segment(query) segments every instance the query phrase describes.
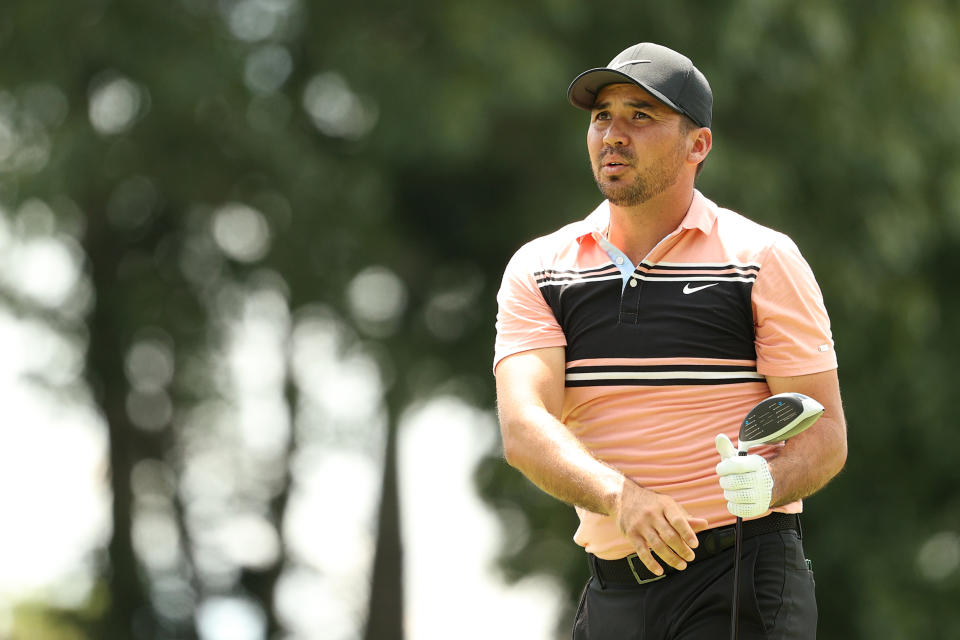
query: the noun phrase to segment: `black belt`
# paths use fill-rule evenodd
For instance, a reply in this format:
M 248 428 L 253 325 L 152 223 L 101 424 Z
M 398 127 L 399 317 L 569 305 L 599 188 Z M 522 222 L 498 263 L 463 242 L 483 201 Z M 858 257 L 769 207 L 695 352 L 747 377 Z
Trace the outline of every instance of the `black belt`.
M 605 560 L 587 553 L 591 572 L 603 587 L 608 584 L 625 585 L 636 585 L 654 581 L 678 572 L 658 558 L 659 564 L 666 570 L 662 576 L 655 575 L 640 561 L 636 553 L 623 558 L 616 560 Z M 735 524 L 703 531 L 697 534 L 699 545 L 694 551 L 696 556 L 688 565 L 710 558 L 735 545 Z M 774 512 L 767 516 L 759 519 L 742 522 L 742 540 L 769 533 L 786 530 L 794 530 L 801 534 L 799 515 Z

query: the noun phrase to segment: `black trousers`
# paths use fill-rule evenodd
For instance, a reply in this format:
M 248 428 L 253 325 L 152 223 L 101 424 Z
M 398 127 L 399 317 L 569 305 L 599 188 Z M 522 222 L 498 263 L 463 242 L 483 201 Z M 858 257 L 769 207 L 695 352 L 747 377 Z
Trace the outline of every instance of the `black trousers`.
M 715 556 L 690 564 L 686 570 L 646 584 L 602 584 L 592 577 L 583 591 L 572 633 L 574 640 L 723 640 L 730 637 L 730 628 L 735 551 L 731 548 Z M 807 566 L 799 534 L 791 529 L 764 534 L 743 541 L 740 575 L 739 640 L 812 640 L 816 638 L 817 611 L 813 573 Z

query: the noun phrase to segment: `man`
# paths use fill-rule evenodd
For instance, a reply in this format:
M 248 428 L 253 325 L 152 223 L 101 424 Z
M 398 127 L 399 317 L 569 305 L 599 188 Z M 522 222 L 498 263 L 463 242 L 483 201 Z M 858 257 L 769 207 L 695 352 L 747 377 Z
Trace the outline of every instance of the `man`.
M 729 634 L 733 568 L 732 522 L 744 515 L 740 638 L 814 638 L 817 614 L 812 577 L 800 543 L 799 502 L 822 487 L 842 468 L 846 457 L 846 433 L 829 322 L 817 282 L 791 239 L 717 206 L 694 189 L 695 176 L 711 149 L 712 92 L 706 78 L 683 55 L 658 45 L 643 42 L 619 53 L 608 66 L 579 74 L 567 90 L 570 103 L 591 113 L 586 143 L 594 177 L 605 199 L 588 217 L 522 246 L 507 266 L 500 292 L 494 367 L 505 458 L 544 491 L 576 507 L 581 523 L 573 539 L 586 549 L 591 573 L 575 622 L 574 639 L 656 638 L 717 640 Z M 827 408 L 819 423 L 784 444 L 755 449 L 753 455 L 719 465 L 714 440 L 720 432 L 733 440 L 746 413 L 761 399 L 788 390 L 812 396 Z M 722 491 L 718 473 L 742 491 Z

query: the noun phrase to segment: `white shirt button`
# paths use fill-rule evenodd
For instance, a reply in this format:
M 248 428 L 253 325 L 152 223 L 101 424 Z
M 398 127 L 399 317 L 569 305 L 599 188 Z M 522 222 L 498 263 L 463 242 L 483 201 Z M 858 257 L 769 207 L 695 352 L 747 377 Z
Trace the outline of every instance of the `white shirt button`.
M 636 279 L 632 279 L 629 281 L 629 285 L 632 287 L 636 287 L 638 283 Z
M 624 262 L 624 260 L 622 256 L 616 258 L 616 262 L 618 265 L 622 265 Z

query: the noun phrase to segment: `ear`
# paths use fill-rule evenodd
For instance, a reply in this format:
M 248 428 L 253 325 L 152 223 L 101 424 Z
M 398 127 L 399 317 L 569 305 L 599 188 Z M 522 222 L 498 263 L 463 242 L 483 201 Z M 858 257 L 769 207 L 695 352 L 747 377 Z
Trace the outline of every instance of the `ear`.
M 712 147 L 712 133 L 710 129 L 705 127 L 701 127 L 690 134 L 694 136 L 693 144 L 688 155 L 688 160 L 693 164 L 699 165 L 708 155 Z

